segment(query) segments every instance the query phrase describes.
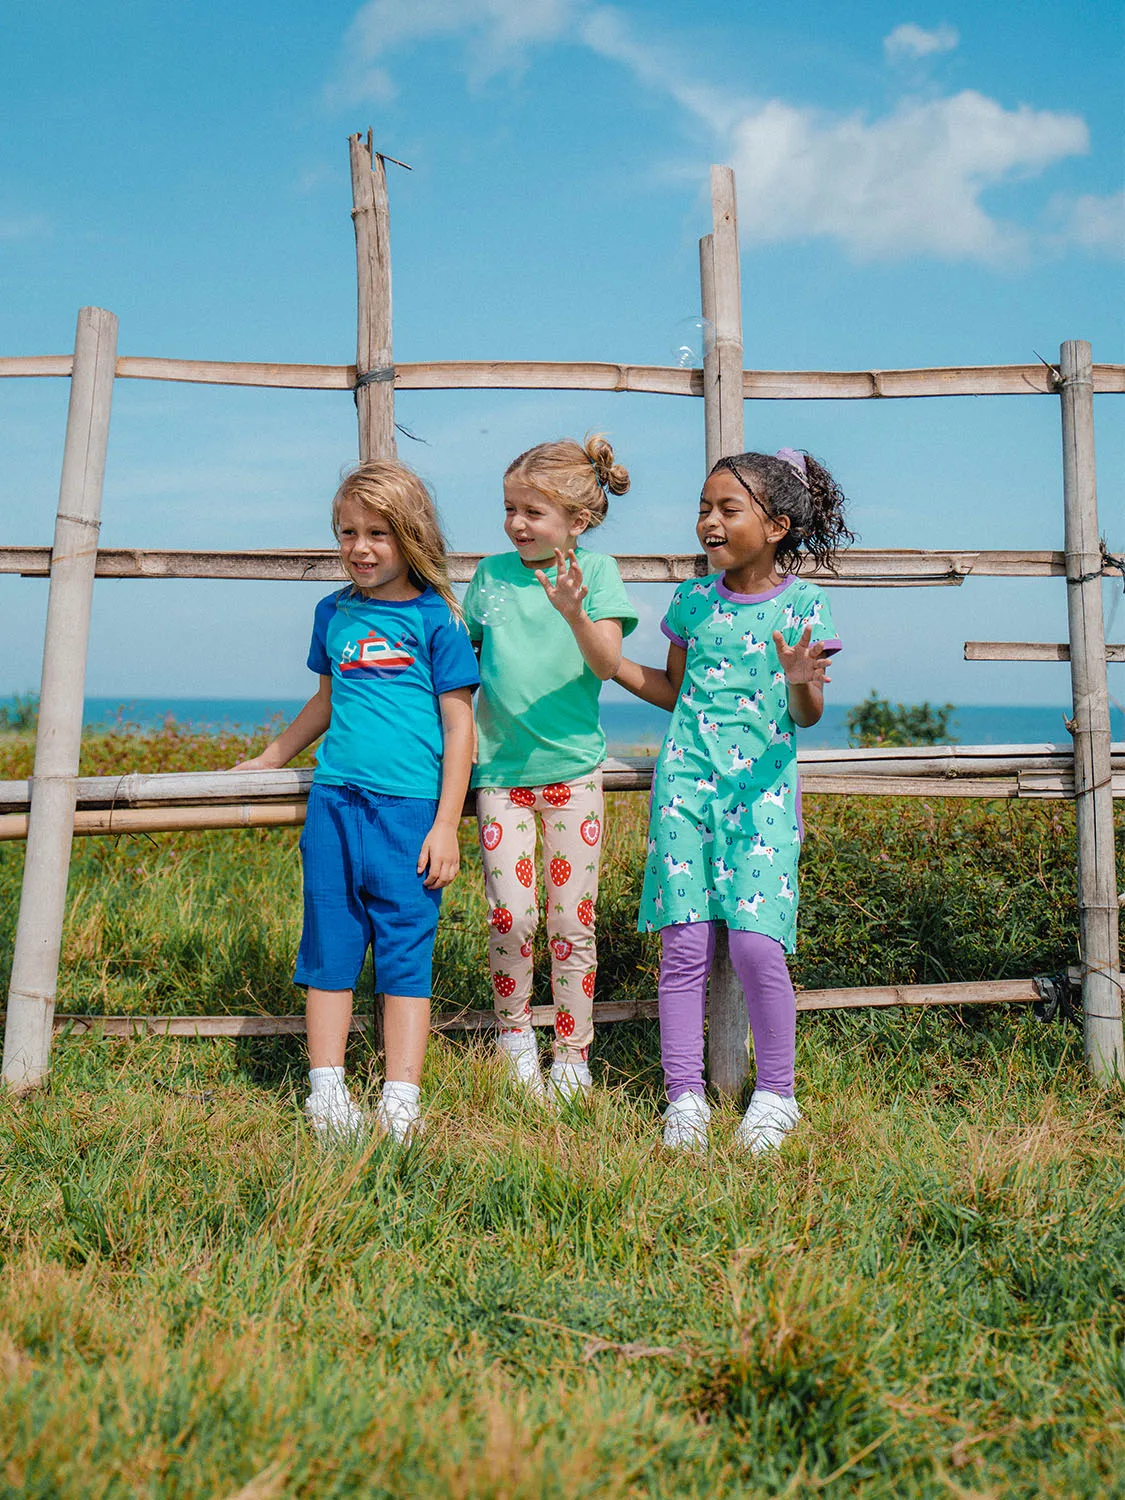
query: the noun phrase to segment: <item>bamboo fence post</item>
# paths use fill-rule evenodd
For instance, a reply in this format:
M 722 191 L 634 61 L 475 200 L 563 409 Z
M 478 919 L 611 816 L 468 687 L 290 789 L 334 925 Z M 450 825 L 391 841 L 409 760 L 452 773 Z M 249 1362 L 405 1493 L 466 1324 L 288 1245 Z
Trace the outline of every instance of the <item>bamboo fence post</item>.
M 2 1073 L 5 1084 L 20 1093 L 40 1085 L 48 1072 L 77 789 L 84 702 L 84 686 L 104 474 L 115 369 L 118 321 L 111 312 L 87 306 L 78 315 L 66 435 L 52 557 L 28 838 L 6 1019 Z
M 1074 771 L 1085 1054 L 1091 1074 L 1106 1083 L 1125 1074 L 1112 790 L 1111 741 L 1102 596 L 1102 562 L 1098 534 L 1091 347 L 1085 340 L 1063 342 L 1060 355 L 1067 596 L 1074 726 Z
M 394 384 L 389 208 L 383 157 L 372 153 L 371 131 L 365 143 L 358 134 L 349 138 L 357 269 L 357 318 L 356 401 L 359 429 L 360 460 L 395 457 Z
M 740 273 L 734 172 L 729 166 L 711 166 L 713 233 L 700 241 L 701 303 L 703 318 L 712 324 L 714 335 L 709 352 L 705 344 L 703 392 L 705 413 L 706 459 L 708 472 L 718 458 L 744 451 L 743 390 L 743 354 Z M 716 946 L 709 987 L 708 1024 L 708 1076 L 713 1087 L 724 1095 L 739 1093 L 748 1074 L 747 1025 L 745 997 L 730 960 L 725 926 L 716 932 Z

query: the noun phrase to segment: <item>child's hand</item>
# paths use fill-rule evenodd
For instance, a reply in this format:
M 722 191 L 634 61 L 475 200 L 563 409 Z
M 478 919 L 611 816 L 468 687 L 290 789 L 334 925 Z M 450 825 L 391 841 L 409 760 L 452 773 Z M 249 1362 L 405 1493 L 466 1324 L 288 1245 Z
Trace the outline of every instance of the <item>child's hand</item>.
M 248 771 L 269 770 L 278 768 L 272 762 L 268 761 L 264 753 L 260 755 L 241 761 L 227 769 L 234 771 Z
M 459 872 L 460 859 L 456 825 L 451 828 L 444 824 L 435 823 L 431 828 L 422 845 L 417 866 L 418 875 L 429 869 L 424 884 L 427 889 L 440 889 L 449 885 Z
M 822 642 L 810 645 L 811 626 L 806 625 L 799 640 L 792 646 L 787 645 L 780 631 L 773 631 L 773 640 L 776 647 L 781 665 L 790 684 L 809 684 L 818 688 L 831 679 L 826 676 L 830 658 L 824 654 Z
M 565 558 L 561 550 L 555 548 L 556 568 L 556 583 L 551 585 L 544 571 L 536 568 L 535 575 L 545 591 L 550 602 L 568 622 L 572 623 L 582 615 L 582 602 L 589 592 L 583 581 L 583 576 L 574 551 L 570 550 Z

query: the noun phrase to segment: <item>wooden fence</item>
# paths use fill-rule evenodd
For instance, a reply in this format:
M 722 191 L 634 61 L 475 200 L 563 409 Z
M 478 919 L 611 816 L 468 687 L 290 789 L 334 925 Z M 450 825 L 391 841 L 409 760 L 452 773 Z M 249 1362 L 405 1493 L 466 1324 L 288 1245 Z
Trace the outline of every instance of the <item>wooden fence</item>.
M 179 551 L 97 547 L 106 441 L 115 378 L 355 392 L 362 457 L 394 454 L 394 389 L 508 389 L 637 391 L 703 399 L 706 464 L 743 449 L 743 406 L 746 399 L 892 399 L 957 395 L 1056 396 L 1062 409 L 1066 543 L 1064 551 L 850 550 L 829 586 L 903 587 L 960 586 L 970 577 L 1066 577 L 1070 639 L 1065 643 L 965 642 L 966 660 L 1069 660 L 1073 687 L 1073 745 L 800 752 L 802 784 L 807 792 L 1076 799 L 1080 965 L 1086 1054 L 1094 1076 L 1106 1080 L 1124 1072 L 1112 799 L 1125 794 L 1125 746 L 1111 747 L 1106 661 L 1125 659 L 1125 646 L 1104 643 L 1100 578 L 1121 564 L 1098 539 L 1092 394 L 1125 392 L 1125 365 L 1093 365 L 1086 342 L 1064 343 L 1059 364 L 836 372 L 753 371 L 744 368 L 734 175 L 728 167 L 711 169 L 713 231 L 700 241 L 701 308 L 716 334 L 700 370 L 585 362 L 444 362 L 393 364 L 389 224 L 384 163 L 367 135 L 349 140 L 359 285 L 356 364 L 324 366 L 117 357 L 117 319 L 100 308 L 80 311 L 74 355 L 0 358 L 0 377 L 68 377 L 72 387 L 53 547 L 0 547 L 0 572 L 51 578 L 33 780 L 0 784 L 0 839 L 28 839 L 6 1023 L 2 1078 L 17 1091 L 45 1080 L 54 1031 L 100 1029 L 104 1034 L 261 1035 L 303 1031 L 303 1017 L 54 1017 L 71 838 L 76 834 L 290 825 L 302 821 L 310 773 L 297 771 L 87 778 L 77 777 L 92 587 L 99 578 L 220 578 L 340 581 L 338 555 L 325 550 Z M 798 1009 L 1033 1001 L 1041 991 L 1031 980 L 802 992 Z M 726 1092 L 738 1090 L 747 1072 L 746 1012 L 722 942 L 711 981 L 708 1051 L 711 1081 Z M 634 554 L 618 558 L 627 583 L 674 582 L 706 572 L 701 556 Z M 606 786 L 641 790 L 651 783 L 652 761 L 609 761 Z M 598 1022 L 654 1014 L 655 1002 L 596 1005 Z M 436 1022 L 474 1030 L 491 1024 L 490 1013 L 474 1012 Z M 453 557 L 454 579 L 469 579 L 478 556 Z

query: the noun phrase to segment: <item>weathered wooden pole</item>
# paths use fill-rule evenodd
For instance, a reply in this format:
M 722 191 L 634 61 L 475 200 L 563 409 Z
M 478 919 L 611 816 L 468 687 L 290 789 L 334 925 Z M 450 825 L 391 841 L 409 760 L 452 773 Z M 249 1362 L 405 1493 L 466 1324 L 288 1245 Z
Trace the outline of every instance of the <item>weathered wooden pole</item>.
M 1065 341 L 1060 352 L 1066 569 L 1073 712 L 1074 768 L 1085 1055 L 1093 1077 L 1106 1082 L 1125 1075 L 1125 1054 L 1122 1032 L 1122 1000 L 1111 771 L 1111 740 L 1102 595 L 1102 570 L 1097 511 L 1091 347 L 1085 340 Z
M 357 309 L 356 400 L 359 430 L 359 452 L 361 460 L 395 457 L 394 384 L 389 206 L 383 157 L 373 153 L 370 130 L 365 143 L 357 133 L 349 139 L 357 270 Z
M 48 1072 L 75 807 L 83 715 L 85 674 L 103 484 L 116 359 L 118 322 L 113 313 L 89 306 L 79 311 L 61 481 L 52 555 L 35 758 L 26 855 L 8 1001 L 2 1071 L 5 1084 L 20 1093 L 41 1084 Z
M 703 319 L 713 327 L 713 340 L 705 339 L 703 379 L 707 470 L 720 458 L 745 451 L 742 384 L 743 350 L 740 269 L 734 172 L 729 166 L 711 166 L 713 232 L 700 241 L 701 304 Z M 720 1093 L 731 1095 L 740 1091 L 748 1074 L 748 1025 L 744 993 L 731 965 L 725 927 L 717 933 L 715 958 L 710 980 L 708 1014 L 708 1072 L 711 1085 Z

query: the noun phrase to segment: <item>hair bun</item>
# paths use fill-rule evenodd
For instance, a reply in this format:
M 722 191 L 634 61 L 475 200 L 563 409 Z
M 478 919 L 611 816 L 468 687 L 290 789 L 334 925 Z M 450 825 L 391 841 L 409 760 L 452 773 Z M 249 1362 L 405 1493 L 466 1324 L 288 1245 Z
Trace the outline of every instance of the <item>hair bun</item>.
M 595 472 L 598 484 L 605 490 L 615 495 L 625 494 L 630 486 L 630 478 L 627 469 L 616 462 L 612 446 L 604 435 L 600 433 L 587 434 L 584 446 L 584 450 Z

